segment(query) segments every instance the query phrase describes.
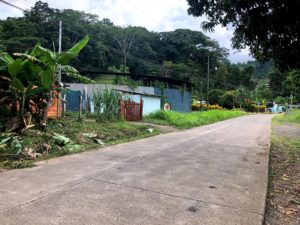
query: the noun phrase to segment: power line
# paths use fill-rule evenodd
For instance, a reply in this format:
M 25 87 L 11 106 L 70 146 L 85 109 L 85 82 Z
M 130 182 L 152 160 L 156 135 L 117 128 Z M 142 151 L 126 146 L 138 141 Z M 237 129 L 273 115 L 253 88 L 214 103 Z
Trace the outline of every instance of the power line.
M 143 10 L 141 9 L 130 1 L 129 0 L 125 0 L 126 2 L 138 11 L 143 14 L 147 17 L 149 18 L 159 25 L 160 25 L 160 22 L 155 19 Z
M 21 8 L 21 7 L 11 3 L 4 0 L 0 0 L 0 2 L 1 2 L 12 7 L 17 9 L 23 12 L 26 11 L 25 9 Z
M 57 3 L 54 2 L 49 0 L 47 0 L 48 5 L 50 3 L 58 7 L 58 8 L 64 8 L 59 5 Z M 34 5 L 37 2 L 37 0 L 27 0 L 29 2 L 33 3 Z M 26 0 L 25 0 L 26 1 Z
M 10 1 L 10 3 L 12 3 L 16 5 L 21 8 L 26 9 L 30 7 L 30 6 L 27 5 L 26 2 L 25 2 L 21 0 L 13 0 L 15 1 Z

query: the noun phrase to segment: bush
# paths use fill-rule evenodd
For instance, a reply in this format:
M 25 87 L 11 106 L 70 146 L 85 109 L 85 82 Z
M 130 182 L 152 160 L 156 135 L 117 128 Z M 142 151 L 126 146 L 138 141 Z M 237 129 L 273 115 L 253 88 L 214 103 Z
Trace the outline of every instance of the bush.
M 234 91 L 228 91 L 224 93 L 221 97 L 220 102 L 221 106 L 225 108 L 232 109 L 234 105 L 233 106 L 234 101 L 233 103 L 234 99 Z
M 276 102 L 278 104 L 287 104 L 289 102 L 289 98 L 286 98 L 281 96 L 277 96 L 274 100 L 274 102 Z
M 210 105 L 204 104 L 192 104 L 192 111 L 203 111 L 210 110 L 214 110 L 219 109 L 217 110 L 222 110 L 223 108 L 217 104 L 212 105 L 208 104 Z
M 249 111 L 250 112 L 265 112 L 266 110 L 266 105 L 258 105 L 254 104 L 250 104 L 246 106 L 245 105 L 245 110 Z
M 216 104 L 220 104 L 221 98 L 224 93 L 222 90 L 216 89 L 212 89 L 214 90 L 209 91 L 209 103 L 216 105 Z

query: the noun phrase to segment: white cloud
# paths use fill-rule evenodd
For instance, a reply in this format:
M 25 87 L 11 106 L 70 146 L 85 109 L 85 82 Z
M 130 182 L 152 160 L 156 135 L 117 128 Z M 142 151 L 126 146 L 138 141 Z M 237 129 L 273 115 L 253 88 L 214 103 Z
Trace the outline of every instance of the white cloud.
M 59 0 L 44 0 L 51 6 L 49 7 L 64 9 L 69 8 L 84 11 L 91 13 L 96 14 L 101 18 L 108 18 L 115 23 L 113 24 L 124 26 L 129 25 L 146 27 L 148 30 L 157 31 L 169 31 L 181 28 L 203 31 L 200 26 L 204 18 L 196 18 L 188 15 L 187 10 L 188 6 L 186 0 L 100 0 L 67 0 L 63 1 Z M 217 26 L 213 33 L 204 33 L 219 42 L 221 47 L 224 47 L 230 49 L 230 54 L 229 59 L 233 62 L 244 62 L 253 59 L 249 56 L 249 52 L 247 49 L 237 53 L 231 48 L 231 40 L 233 33 L 231 28 L 226 28 Z M 0 3 L 0 18 L 4 18 L 16 16 L 21 16 L 22 12 L 9 6 Z M 14 0 L 10 2 L 28 10 L 37 0 Z

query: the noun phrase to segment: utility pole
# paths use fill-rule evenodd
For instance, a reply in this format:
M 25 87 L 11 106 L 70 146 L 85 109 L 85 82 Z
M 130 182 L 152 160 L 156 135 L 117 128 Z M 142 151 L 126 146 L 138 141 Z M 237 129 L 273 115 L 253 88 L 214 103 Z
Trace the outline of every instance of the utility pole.
M 200 89 L 200 104 L 202 104 L 203 98 L 203 86 L 202 88 L 203 84 L 202 86 L 203 83 L 202 76 L 201 79 L 200 86 L 201 84 Z
M 62 23 L 63 22 L 59 21 L 59 34 L 58 45 L 59 45 L 58 49 L 58 53 L 61 53 L 62 37 Z M 60 99 L 61 95 L 59 91 L 57 93 L 57 118 L 59 118 L 60 114 L 60 112 L 59 112 L 61 108 L 60 105 Z M 58 88 L 60 88 L 61 84 L 61 67 L 62 66 L 58 65 L 58 75 L 57 79 L 58 83 Z
M 208 105 L 209 97 L 209 81 L 210 77 L 208 76 L 210 76 L 209 72 L 210 66 L 210 57 L 208 52 L 208 56 L 207 69 L 207 101 L 206 99 Z
M 62 43 L 62 21 L 59 21 L 59 38 L 58 43 L 59 47 L 58 49 L 58 53 L 61 53 L 62 45 L 61 47 Z M 60 87 L 61 79 L 61 69 L 59 65 L 58 76 L 58 84 Z

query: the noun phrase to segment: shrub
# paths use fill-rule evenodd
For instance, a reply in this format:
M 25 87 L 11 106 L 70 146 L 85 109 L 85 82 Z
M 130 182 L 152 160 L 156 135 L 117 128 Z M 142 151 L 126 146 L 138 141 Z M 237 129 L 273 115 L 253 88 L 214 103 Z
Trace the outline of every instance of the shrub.
M 219 109 L 217 110 L 222 110 L 223 108 L 217 104 L 212 105 L 208 104 L 210 105 L 204 104 L 192 104 L 192 111 L 201 111 L 212 110 Z
M 221 106 L 225 108 L 232 109 L 234 105 L 233 106 L 234 102 L 234 91 L 228 91 L 224 93 L 221 97 L 220 102 Z
M 220 102 L 221 98 L 224 93 L 222 90 L 216 89 L 212 89 L 214 90 L 209 91 L 209 103 L 214 104 L 220 104 Z
M 281 96 L 277 96 L 274 100 L 274 102 L 278 103 L 279 104 L 287 104 L 289 102 L 289 98 L 286 98 Z
M 246 106 L 248 107 L 245 107 L 246 110 L 250 112 L 265 112 L 266 110 L 266 105 L 258 105 L 254 104 L 250 104 L 248 105 Z
M 104 88 L 103 90 L 95 90 L 93 96 L 93 102 L 94 100 L 95 107 L 97 114 L 97 121 L 102 121 L 100 122 L 107 121 L 116 121 L 119 117 L 119 96 L 117 92 L 108 88 Z

